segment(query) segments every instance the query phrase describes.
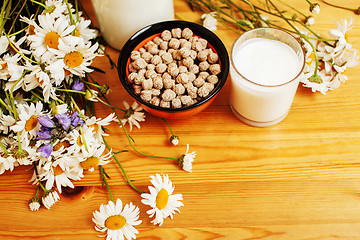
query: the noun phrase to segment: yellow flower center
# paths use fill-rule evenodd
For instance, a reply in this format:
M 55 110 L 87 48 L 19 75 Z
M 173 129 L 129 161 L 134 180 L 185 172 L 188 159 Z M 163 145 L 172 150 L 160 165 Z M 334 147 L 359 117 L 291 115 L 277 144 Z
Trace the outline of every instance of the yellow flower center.
M 80 37 L 80 33 L 78 29 L 75 29 L 75 34 L 73 34 L 77 37 Z
M 87 158 L 85 161 L 81 162 L 80 161 L 80 166 L 84 169 L 88 170 L 93 168 L 97 166 L 98 166 L 99 162 L 99 158 L 97 157 L 92 156 L 92 157 Z
M 26 121 L 25 126 L 25 130 L 28 132 L 32 130 L 36 127 L 38 123 L 38 119 L 37 117 L 33 115 L 34 116 L 32 116 Z
M 120 229 L 124 227 L 126 223 L 126 219 L 123 216 L 119 215 L 115 215 L 108 217 L 105 221 L 105 227 L 111 230 L 116 230 Z
M 30 25 L 29 28 L 29 35 L 35 35 L 35 27 L 32 25 Z
M 156 207 L 161 210 L 165 208 L 167 205 L 169 199 L 169 195 L 167 191 L 163 188 L 159 191 L 159 192 L 156 197 Z
M 57 176 L 63 174 L 61 173 L 65 173 L 64 172 L 58 164 L 56 167 L 52 167 L 54 175 Z
M 80 66 L 83 62 L 83 55 L 79 52 L 74 51 L 74 52 L 67 53 L 64 58 L 64 61 L 65 65 L 71 68 L 74 68 Z
M 70 146 L 70 142 L 68 140 L 64 140 L 64 141 L 57 143 L 53 148 L 54 151 L 58 151 L 61 147 L 64 147 L 65 149 L 69 147 Z
M 307 57 L 311 59 L 312 60 L 306 63 L 309 67 L 311 65 L 315 57 L 314 53 L 312 51 L 309 56 Z
M 82 146 L 83 144 L 81 135 L 80 137 L 79 135 L 76 142 L 78 146 Z
M 346 32 L 344 35 L 344 37 L 347 43 L 348 42 L 349 42 L 348 36 Z
M 54 32 L 50 32 L 45 35 L 45 37 L 44 42 L 47 46 L 51 48 L 58 49 L 59 40 L 60 36 L 56 33 Z
M 95 123 L 96 124 L 89 125 L 89 128 L 93 128 L 93 132 L 97 132 L 99 128 L 99 125 Z

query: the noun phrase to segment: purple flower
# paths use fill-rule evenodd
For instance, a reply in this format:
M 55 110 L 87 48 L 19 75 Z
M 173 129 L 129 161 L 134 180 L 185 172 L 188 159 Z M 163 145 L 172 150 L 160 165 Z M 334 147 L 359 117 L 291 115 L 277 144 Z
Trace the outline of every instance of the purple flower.
M 38 118 L 39 123 L 43 126 L 48 128 L 52 128 L 55 127 L 55 123 L 52 121 L 48 115 L 44 115 L 46 116 L 42 116 Z
M 36 131 L 37 135 L 37 139 L 42 140 L 49 140 L 51 139 L 51 135 L 50 131 Z
M 64 130 L 66 130 L 70 127 L 71 123 L 71 119 L 70 115 L 69 115 L 65 113 L 61 114 L 58 114 L 54 116 L 58 119 L 58 120 L 62 126 Z
M 46 158 L 50 156 L 53 150 L 53 146 L 52 145 L 48 143 L 48 144 L 45 145 L 39 149 L 38 148 L 38 152 L 41 152 L 41 156 L 43 157 L 47 157 Z
M 76 80 L 73 85 L 72 88 L 72 90 L 79 91 L 84 91 L 84 84 L 82 83 L 78 80 Z

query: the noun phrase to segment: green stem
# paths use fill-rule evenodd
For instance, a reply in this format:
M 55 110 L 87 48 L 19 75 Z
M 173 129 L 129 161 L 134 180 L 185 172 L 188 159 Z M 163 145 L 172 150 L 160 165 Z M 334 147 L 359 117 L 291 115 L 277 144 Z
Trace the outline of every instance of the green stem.
M 56 88 L 55 90 L 58 91 L 67 92 L 74 93 L 78 93 L 84 95 L 86 95 L 86 92 L 80 91 L 69 89 Z
M 18 144 L 18 150 L 21 151 L 22 151 L 22 148 L 20 138 L 20 132 L 17 132 Z
M 128 183 L 133 189 L 141 194 L 142 193 L 144 193 L 145 192 L 141 190 L 134 186 L 130 179 L 129 178 L 125 170 L 120 163 L 116 156 L 113 152 L 109 145 L 108 144 L 105 138 L 103 136 L 103 140 L 105 145 L 109 151 L 111 151 L 112 156 L 116 162 L 117 164 L 120 168 L 125 178 Z
M 171 127 L 167 121 L 165 120 L 167 119 L 161 118 L 167 125 L 172 135 L 172 136 L 176 136 L 175 135 Z
M 38 195 L 41 187 L 39 186 L 37 189 L 35 196 L 35 198 L 38 198 Z
M 321 1 L 328 5 L 336 8 L 347 10 L 352 11 L 356 14 L 359 15 L 360 13 L 360 7 L 356 9 L 352 8 L 346 7 L 341 6 L 330 3 L 324 0 Z
M 100 165 L 99 164 L 99 168 L 102 181 L 105 185 L 109 193 L 110 198 L 112 202 L 114 202 L 114 198 L 113 197 L 112 192 L 108 183 L 107 182 L 104 171 L 105 171 L 103 167 Z
M 29 0 L 32 2 L 37 4 L 41 6 L 45 9 L 49 8 L 44 4 L 40 2 L 33 0 Z
M 0 146 L 3 150 L 6 155 L 9 154 L 9 153 L 1 141 L 0 142 Z

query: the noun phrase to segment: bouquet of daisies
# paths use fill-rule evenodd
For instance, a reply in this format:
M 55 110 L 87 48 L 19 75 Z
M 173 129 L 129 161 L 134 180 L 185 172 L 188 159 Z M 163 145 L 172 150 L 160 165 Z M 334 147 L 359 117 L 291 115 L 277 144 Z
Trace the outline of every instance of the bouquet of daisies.
M 131 131 L 132 126 L 140 127 L 139 122 L 144 121 L 145 116 L 140 106 L 136 103 L 130 105 L 124 101 L 125 110 L 113 107 L 105 96 L 109 89 L 107 85 L 100 85 L 90 76 L 94 69 L 91 65 L 94 58 L 104 54 L 104 47 L 98 44 L 98 31 L 91 28 L 91 21 L 85 18 L 83 12 L 79 11 L 77 1 L 73 5 L 66 0 L 28 1 L 20 1 L 4 0 L 0 10 L 0 136 L 0 174 L 12 170 L 17 166 L 26 165 L 32 169 L 33 175 L 30 181 L 38 187 L 34 197 L 29 202 L 29 206 L 32 211 L 37 211 L 42 205 L 49 209 L 59 200 L 63 187 L 74 187 L 73 181 L 82 179 L 85 172 L 99 169 L 102 182 L 109 192 L 111 200 L 108 204 L 100 206 L 100 211 L 95 211 L 93 220 L 96 225 L 96 230 L 107 233 L 109 239 L 125 236 L 128 240 L 134 238 L 137 231 L 133 226 L 140 224 L 139 215 L 139 208 L 130 203 L 123 207 L 120 199 L 114 200 L 106 180 L 108 176 L 103 166 L 115 159 L 130 186 L 142 195 L 144 205 L 150 205 L 149 215 L 156 218 L 151 222 L 161 226 L 165 218 L 172 217 L 181 205 L 182 194 L 173 195 L 174 187 L 168 176 L 156 174 L 150 177 L 153 186 L 149 186 L 149 194 L 135 187 L 127 175 L 106 141 L 104 127 L 115 121 L 119 124 L 128 138 L 130 144 L 137 153 L 150 157 L 174 160 L 183 170 L 191 172 L 195 152 L 189 153 L 189 145 L 186 152 L 178 158 L 155 156 L 143 153 L 136 149 L 132 139 L 123 126 L 128 122 Z M 102 102 L 114 111 L 103 119 L 96 117 L 90 106 L 94 102 Z M 179 139 L 170 128 L 172 135 L 170 139 L 175 146 Z M 122 111 L 124 117 L 120 118 L 116 110 Z M 115 213 L 110 216 L 109 212 Z

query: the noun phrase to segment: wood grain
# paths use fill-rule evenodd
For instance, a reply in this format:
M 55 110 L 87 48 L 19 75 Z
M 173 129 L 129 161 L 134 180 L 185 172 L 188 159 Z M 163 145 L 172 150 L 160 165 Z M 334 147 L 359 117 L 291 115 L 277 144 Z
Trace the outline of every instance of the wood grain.
M 153 226 L 146 214 L 147 207 L 141 204 L 140 196 L 128 187 L 121 172 L 113 161 L 104 167 L 111 177 L 109 181 L 115 198 L 120 198 L 125 202 L 132 202 L 140 207 L 142 223 L 138 228 L 139 232 L 138 239 L 191 239 L 198 240 L 217 239 L 246 240 L 255 239 L 278 240 L 360 240 L 360 65 L 346 71 L 349 80 L 338 89 L 327 94 L 313 93 L 308 89 L 299 87 L 290 112 L 286 119 L 278 125 L 266 128 L 253 128 L 242 123 L 233 115 L 228 104 L 229 80 L 209 108 L 189 119 L 168 121 L 181 139 L 180 146 L 172 147 L 168 141 L 170 134 L 165 124 L 158 118 L 148 115 L 140 129 L 134 129 L 131 134 L 140 150 L 146 153 L 178 157 L 186 151 L 186 144 L 197 154 L 192 173 L 181 171 L 174 161 L 150 159 L 136 154 L 130 147 L 122 130 L 115 123 L 109 127 L 110 135 L 107 139 L 115 151 L 127 149 L 127 153 L 118 154 L 119 159 L 136 186 L 143 190 L 148 189 L 150 175 L 163 172 L 169 175 L 176 187 L 174 192 L 184 194 L 184 206 L 180 209 L 182 214 L 176 214 L 173 220 L 167 219 L 162 227 Z M 99 239 L 91 219 L 93 211 L 109 200 L 106 190 L 101 187 L 98 171 L 87 174 L 82 181 L 75 182 L 77 189 L 72 195 L 63 195 L 61 201 L 50 210 L 42 209 L 38 212 L 29 212 L 26 200 L 32 198 L 36 188 L 27 182 L 32 173 L 25 167 L 19 167 L 0 176 L 0 239 L 57 239 L 61 240 L 80 239 Z M 333 22 L 352 16 L 356 27 L 349 32 L 349 39 L 355 48 L 360 49 L 360 17 L 343 10 L 338 10 L 321 3 L 321 14 L 315 17 L 315 29 L 326 36 L 328 29 L 336 27 Z M 106 71 L 106 74 L 93 74 L 99 82 L 109 84 L 112 90 L 108 98 L 117 106 L 122 107 L 122 100 L 132 101 L 121 85 L 115 69 L 110 69 L 106 58 L 96 58 L 94 65 Z M 197 22 L 202 14 L 191 11 L 184 0 L 174 0 L 176 14 L 183 19 Z M 229 50 L 237 35 L 220 26 L 216 32 Z M 305 12 L 308 7 L 305 1 L 288 0 L 294 7 Z M 110 113 L 109 108 L 97 104 L 98 116 L 105 116 Z M 82 0 L 92 19 L 96 23 L 90 1 Z M 108 47 L 109 55 L 116 61 L 119 53 Z M 358 1 L 348 0 L 346 6 L 358 7 Z M 333 0 L 332 2 L 345 5 L 345 1 Z

